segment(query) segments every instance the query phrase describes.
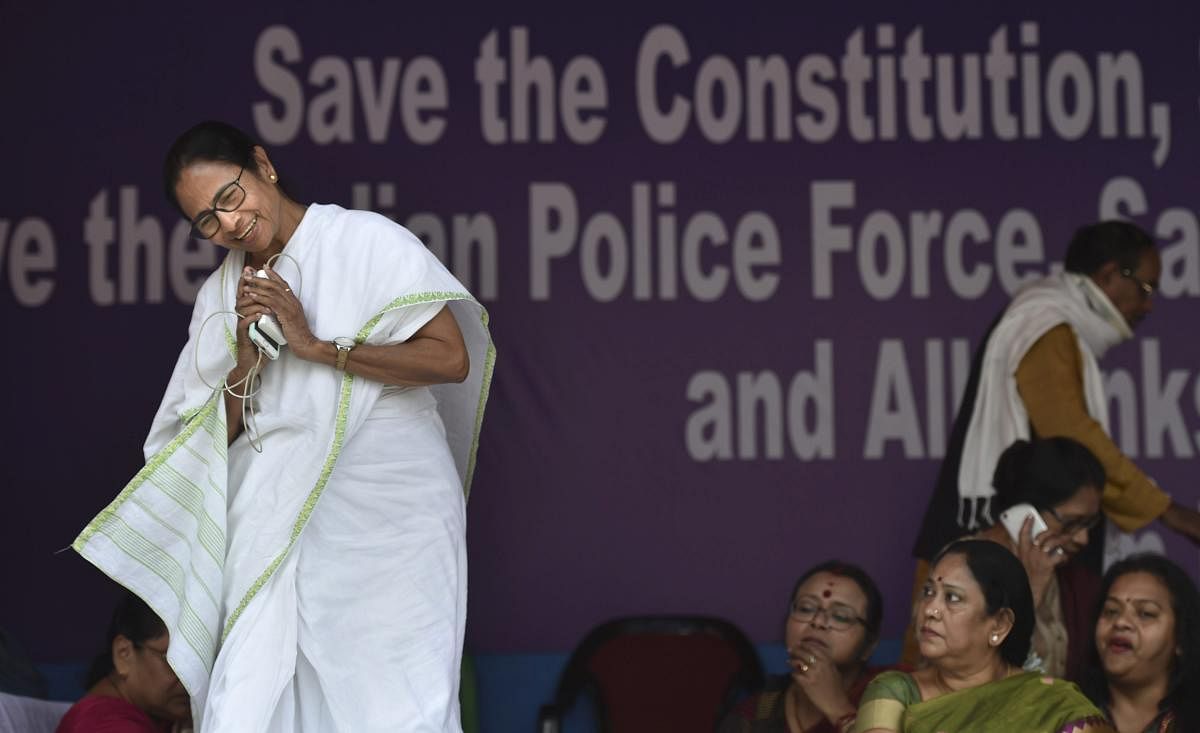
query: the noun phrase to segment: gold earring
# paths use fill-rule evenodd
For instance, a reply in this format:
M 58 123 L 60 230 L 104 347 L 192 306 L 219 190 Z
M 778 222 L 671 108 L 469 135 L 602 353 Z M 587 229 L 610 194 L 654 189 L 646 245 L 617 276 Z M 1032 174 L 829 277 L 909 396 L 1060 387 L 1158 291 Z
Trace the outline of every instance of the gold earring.
M 273 173 L 269 175 L 269 179 L 273 182 L 277 181 L 277 175 Z
M 991 635 L 991 640 L 992 644 L 997 644 L 999 641 L 999 636 L 996 632 Z

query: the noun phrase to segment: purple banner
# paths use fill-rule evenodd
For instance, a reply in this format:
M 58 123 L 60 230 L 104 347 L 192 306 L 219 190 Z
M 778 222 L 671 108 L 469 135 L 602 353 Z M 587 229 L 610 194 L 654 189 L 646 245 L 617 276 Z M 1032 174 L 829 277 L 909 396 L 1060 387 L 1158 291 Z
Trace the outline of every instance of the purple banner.
M 1102 218 L 1131 218 L 1161 240 L 1164 269 L 1155 314 L 1103 363 L 1117 442 L 1181 503 L 1198 504 L 1193 461 L 1200 448 L 1200 342 L 1192 334 L 1200 288 L 1198 8 L 1092 3 L 1086 15 L 1030 3 L 986 8 L 949 3 L 917 10 L 881 3 L 724 12 L 689 4 L 562 7 L 558 4 L 425 10 L 370 4 L 348 9 L 278 3 L 221 13 L 145 5 L 137 13 L 87 5 L 63 14 L 5 7 L 0 72 L 5 98 L 5 184 L 0 210 L 0 299 L 10 341 L 3 364 L 10 392 L 4 480 L 9 492 L 0 539 L 11 601 L 0 619 L 40 660 L 80 659 L 98 640 L 111 593 L 96 571 L 64 548 L 141 466 L 141 444 L 185 335 L 193 294 L 222 253 L 195 240 L 161 195 L 161 158 L 174 136 L 200 119 L 228 119 L 262 141 L 295 198 L 378 210 L 414 230 L 488 307 L 499 356 L 469 509 L 470 593 L 467 649 L 494 652 L 567 650 L 595 623 L 617 615 L 676 612 L 724 615 L 761 641 L 777 638 L 790 583 L 806 566 L 833 556 L 865 565 L 886 592 L 885 637 L 902 633 L 914 566 L 910 554 L 976 342 L 1018 286 L 1055 269 L 1076 226 Z M 1197 551 L 1155 524 L 1136 541 L 1166 551 L 1196 574 Z

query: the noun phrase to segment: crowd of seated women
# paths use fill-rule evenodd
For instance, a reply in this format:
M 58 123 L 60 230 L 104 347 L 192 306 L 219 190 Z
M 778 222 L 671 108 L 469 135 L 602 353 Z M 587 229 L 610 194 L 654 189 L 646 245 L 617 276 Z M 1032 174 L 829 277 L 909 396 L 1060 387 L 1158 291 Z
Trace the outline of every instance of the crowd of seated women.
M 1139 555 L 1114 563 L 1101 578 L 1077 559 L 1099 517 L 1104 471 L 1086 448 L 1067 438 L 1017 442 L 1002 455 L 995 474 L 995 516 L 1024 504 L 1032 505 L 1047 529 L 1035 533 L 1033 516 L 1010 530 L 1001 523 L 954 541 L 919 569 L 903 663 L 890 670 L 866 665 L 878 637 L 883 602 L 874 581 L 859 567 L 835 561 L 821 563 L 802 574 L 789 600 L 785 637 L 790 672 L 741 704 L 720 723 L 719 733 L 953 733 L 957 731 L 1176 733 L 1200 731 L 1200 593 L 1187 573 L 1165 556 Z
M 1200 593 L 1186 572 L 1164 556 L 1138 555 L 1114 563 L 1101 578 L 1079 558 L 1100 518 L 1100 494 L 1105 470 L 1086 448 L 1067 437 L 1016 442 L 1001 455 L 993 478 L 996 523 L 955 541 L 918 568 L 904 655 L 899 666 L 885 669 L 868 665 L 880 637 L 884 598 L 872 578 L 858 566 L 833 560 L 814 565 L 800 576 L 787 600 L 783 634 L 790 671 L 741 703 L 719 723 L 719 733 L 906 733 L 1003 732 L 1200 733 Z M 170 641 L 165 625 L 138 597 L 127 593 L 115 611 L 104 650 L 93 665 L 88 692 L 63 718 L 58 732 L 165 733 L 190 729 L 189 697 L 164 658 Z M 1034 510 L 1020 522 L 1007 522 L 1000 518 L 1027 505 Z

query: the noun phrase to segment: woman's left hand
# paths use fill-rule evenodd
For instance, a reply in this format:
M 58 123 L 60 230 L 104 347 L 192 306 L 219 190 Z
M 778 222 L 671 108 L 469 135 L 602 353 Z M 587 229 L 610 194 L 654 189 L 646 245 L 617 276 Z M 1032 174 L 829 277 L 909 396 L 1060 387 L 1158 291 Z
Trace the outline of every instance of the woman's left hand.
M 257 303 L 264 305 L 271 310 L 289 344 L 295 350 L 300 350 L 316 341 L 307 321 L 302 305 L 291 289 L 289 284 L 267 265 L 262 269 L 267 274 L 267 279 L 255 277 L 255 271 L 247 266 L 243 271 L 243 292 L 248 295 Z
M 841 673 L 826 650 L 818 646 L 800 646 L 793 650 L 789 650 L 789 664 L 792 670 L 792 679 L 804 692 L 809 699 L 825 716 L 827 720 L 834 721 L 855 709 L 846 695 Z

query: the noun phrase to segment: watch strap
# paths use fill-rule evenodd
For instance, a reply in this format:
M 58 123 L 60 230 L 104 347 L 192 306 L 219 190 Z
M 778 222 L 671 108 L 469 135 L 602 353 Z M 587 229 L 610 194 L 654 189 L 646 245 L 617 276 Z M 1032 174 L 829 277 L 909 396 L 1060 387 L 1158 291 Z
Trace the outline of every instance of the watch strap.
M 345 371 L 347 361 L 350 353 L 353 348 L 353 344 L 348 346 L 343 345 L 335 340 L 334 344 L 337 349 L 337 358 L 335 366 L 338 371 Z

